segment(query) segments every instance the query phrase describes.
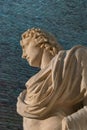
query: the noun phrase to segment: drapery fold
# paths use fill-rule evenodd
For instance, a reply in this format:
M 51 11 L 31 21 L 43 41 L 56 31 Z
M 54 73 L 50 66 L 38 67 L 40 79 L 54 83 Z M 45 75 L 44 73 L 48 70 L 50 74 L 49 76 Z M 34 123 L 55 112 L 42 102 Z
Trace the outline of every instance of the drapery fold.
M 62 122 L 62 130 L 87 130 L 87 106 L 84 107 L 76 112 L 76 113 L 70 115 L 64 118 Z
M 81 46 L 77 46 L 67 51 L 62 50 L 54 57 L 48 65 L 48 66 L 41 70 L 35 75 L 27 81 L 26 86 L 26 90 L 25 90 L 19 95 L 17 105 L 17 112 L 22 116 L 29 118 L 38 118 L 36 119 L 44 118 L 51 113 L 55 105 L 56 105 L 56 107 L 64 106 L 67 107 L 72 107 L 83 100 L 84 100 L 85 94 L 87 87 L 87 83 L 85 79 L 83 82 L 83 80 L 87 74 L 87 66 L 83 64 L 87 64 L 87 59 L 86 61 L 87 55 L 87 49 Z M 86 70 L 85 71 L 85 72 L 82 71 Z

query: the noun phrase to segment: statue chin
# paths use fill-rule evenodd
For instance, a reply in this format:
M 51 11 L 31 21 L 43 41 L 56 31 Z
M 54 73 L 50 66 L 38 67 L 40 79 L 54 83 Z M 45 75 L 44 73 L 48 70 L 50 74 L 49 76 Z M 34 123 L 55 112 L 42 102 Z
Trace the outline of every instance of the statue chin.
M 40 67 L 34 64 L 36 63 L 33 63 L 30 59 L 28 62 L 31 67 Z
M 29 59 L 27 59 L 27 63 L 28 62 L 30 66 L 33 66 L 31 60 Z

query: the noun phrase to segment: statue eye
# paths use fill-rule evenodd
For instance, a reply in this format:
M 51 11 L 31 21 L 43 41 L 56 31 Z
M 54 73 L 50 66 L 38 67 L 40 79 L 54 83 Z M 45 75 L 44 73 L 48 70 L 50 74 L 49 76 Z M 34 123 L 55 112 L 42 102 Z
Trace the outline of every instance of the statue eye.
M 22 46 L 23 50 L 25 47 L 23 44 Z

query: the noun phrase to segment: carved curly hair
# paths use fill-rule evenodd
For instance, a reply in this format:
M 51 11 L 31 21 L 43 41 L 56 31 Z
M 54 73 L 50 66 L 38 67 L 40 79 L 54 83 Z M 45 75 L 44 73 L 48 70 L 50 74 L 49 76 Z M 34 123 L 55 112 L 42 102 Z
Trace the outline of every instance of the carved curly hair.
M 63 50 L 62 46 L 58 43 L 57 42 L 57 41 L 54 36 L 50 33 L 46 32 L 41 29 L 37 28 L 33 28 L 29 29 L 25 32 L 22 34 L 22 39 L 29 38 L 27 37 L 32 38 L 36 38 L 34 39 L 38 42 L 36 42 L 36 46 L 40 46 L 38 47 L 43 48 L 49 51 L 51 51 L 49 52 L 53 55 L 57 54 L 59 50 Z

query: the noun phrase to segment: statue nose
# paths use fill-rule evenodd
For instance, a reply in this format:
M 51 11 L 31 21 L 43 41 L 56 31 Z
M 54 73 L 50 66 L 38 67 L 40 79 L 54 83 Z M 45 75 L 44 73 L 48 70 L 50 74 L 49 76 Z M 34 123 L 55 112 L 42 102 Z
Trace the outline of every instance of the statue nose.
M 25 59 L 26 58 L 26 54 L 22 54 L 22 58 Z

